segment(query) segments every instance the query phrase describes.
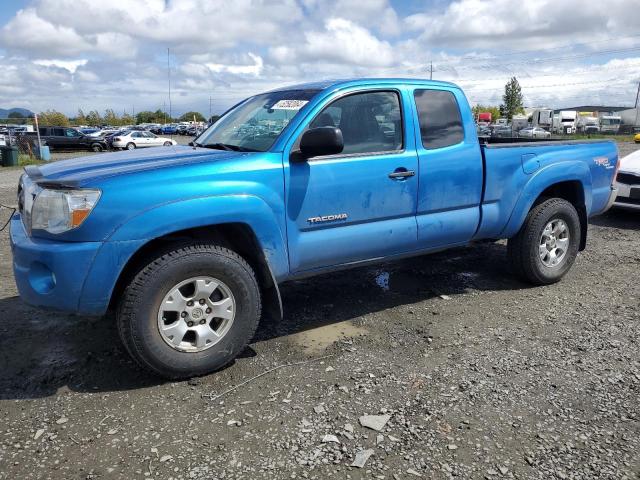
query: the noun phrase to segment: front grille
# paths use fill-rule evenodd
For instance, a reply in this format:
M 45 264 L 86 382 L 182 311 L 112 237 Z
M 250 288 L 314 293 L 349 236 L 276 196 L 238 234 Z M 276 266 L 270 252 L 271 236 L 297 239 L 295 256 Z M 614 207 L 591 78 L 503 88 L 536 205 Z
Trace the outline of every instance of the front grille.
M 636 199 L 625 197 L 617 197 L 615 201 L 615 203 L 619 204 L 623 204 L 634 205 L 640 206 L 640 199 Z
M 618 183 L 620 183 L 630 185 L 640 185 L 640 175 L 638 175 L 630 173 L 623 172 L 619 172 L 616 179 Z

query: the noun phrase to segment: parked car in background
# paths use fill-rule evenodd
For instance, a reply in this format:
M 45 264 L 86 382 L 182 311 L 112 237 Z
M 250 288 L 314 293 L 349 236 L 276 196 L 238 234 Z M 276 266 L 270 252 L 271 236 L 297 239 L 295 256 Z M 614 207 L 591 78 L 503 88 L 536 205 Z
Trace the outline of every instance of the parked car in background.
M 86 135 L 88 135 L 96 132 L 99 131 L 99 128 L 90 127 L 88 128 L 79 128 L 78 130 L 82 133 Z
M 193 125 L 187 129 L 186 134 L 186 135 L 193 136 L 197 136 L 199 135 L 206 130 L 207 126 Z
M 618 193 L 614 205 L 618 207 L 622 207 L 628 209 L 640 210 L 640 150 L 638 150 L 624 157 L 620 161 L 620 167 L 616 177 L 616 185 L 618 189 Z M 636 137 L 640 137 L 639 133 Z
M 88 150 L 98 152 L 108 149 L 106 142 L 101 138 L 92 137 L 83 133 L 78 129 L 70 127 L 50 127 L 39 127 L 40 139 L 52 150 Z M 29 132 L 24 135 L 35 136 L 36 132 Z
M 551 133 L 539 127 L 529 127 L 519 131 L 518 134 L 519 136 L 527 138 L 551 138 Z
M 95 132 L 88 134 L 88 136 L 95 138 L 99 137 L 103 138 L 107 135 L 114 133 L 118 131 L 118 129 L 102 129 Z
M 148 131 L 129 131 L 113 137 L 112 146 L 114 148 L 119 148 L 131 150 L 138 148 L 175 145 L 178 143 L 170 138 L 160 137 Z
M 172 124 L 167 124 L 169 125 L 164 125 L 160 130 L 161 134 L 170 135 L 178 134 L 177 133 L 177 126 Z
M 640 133 L 639 133 L 634 136 L 634 142 L 636 143 L 640 143 Z
M 124 135 L 130 132 L 131 130 L 127 128 L 123 128 L 123 129 L 116 130 L 115 132 L 107 134 L 103 138 L 109 149 L 113 149 L 113 139 L 119 135 Z
M 511 126 L 505 125 L 499 125 L 492 129 L 491 135 L 492 137 L 505 138 L 514 137 Z

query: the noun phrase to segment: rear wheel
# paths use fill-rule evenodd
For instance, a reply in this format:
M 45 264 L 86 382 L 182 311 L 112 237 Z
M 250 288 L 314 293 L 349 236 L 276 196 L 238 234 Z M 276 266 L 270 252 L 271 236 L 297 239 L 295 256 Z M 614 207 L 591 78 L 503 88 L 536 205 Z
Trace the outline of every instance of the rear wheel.
M 94 144 L 91 146 L 91 150 L 94 152 L 100 152 L 104 149 L 103 148 L 100 144 Z
M 526 281 L 538 285 L 543 285 L 557 282 L 569 271 L 575 260 L 578 252 L 581 235 L 581 227 L 578 214 L 574 206 L 568 201 L 558 198 L 553 198 L 545 201 L 532 208 L 518 234 L 508 241 L 508 254 L 510 262 L 516 274 Z
M 172 144 L 171 142 L 167 141 L 163 143 L 163 146 L 171 146 Z
M 221 368 L 233 360 L 247 345 L 256 330 L 260 316 L 261 306 L 260 294 L 255 275 L 250 266 L 236 253 L 224 248 L 207 244 L 192 244 L 170 250 L 154 259 L 135 276 L 126 289 L 118 309 L 117 318 L 119 332 L 126 349 L 140 365 L 163 377 L 175 379 L 210 373 Z
M 126 145 L 126 149 L 131 150 L 135 149 L 136 147 L 136 145 L 132 142 L 131 142 Z

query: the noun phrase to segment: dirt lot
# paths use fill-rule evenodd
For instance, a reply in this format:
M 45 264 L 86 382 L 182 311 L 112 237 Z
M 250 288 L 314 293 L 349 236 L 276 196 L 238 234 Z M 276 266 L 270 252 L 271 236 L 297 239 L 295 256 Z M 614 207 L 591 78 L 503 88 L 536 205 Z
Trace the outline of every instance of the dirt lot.
M 140 478 L 182 479 L 255 478 L 404 478 L 640 479 L 640 276 L 640 214 L 614 211 L 591 221 L 589 245 L 563 283 L 535 289 L 516 281 L 507 268 L 504 244 L 486 244 L 376 268 L 359 269 L 284 285 L 285 320 L 263 324 L 251 345 L 235 363 L 217 374 L 180 383 L 163 382 L 137 369 L 120 346 L 112 318 L 90 319 L 38 311 L 19 301 L 11 274 L 7 232 L 0 234 L 0 479 L 51 478 L 55 479 Z M 13 203 L 18 170 L 0 170 L 0 203 Z M 383 415 L 380 431 L 361 426 L 362 415 Z M 351 466 L 358 452 L 372 453 L 363 468 Z M 293 364 L 248 381 L 256 375 L 285 364 Z

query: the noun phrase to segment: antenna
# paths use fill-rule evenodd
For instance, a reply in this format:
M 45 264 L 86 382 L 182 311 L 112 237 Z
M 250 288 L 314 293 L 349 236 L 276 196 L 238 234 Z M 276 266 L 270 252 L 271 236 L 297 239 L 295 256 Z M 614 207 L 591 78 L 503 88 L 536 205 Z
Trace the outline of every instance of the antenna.
M 433 76 L 433 63 L 434 62 L 430 61 L 430 80 L 432 80 Z

